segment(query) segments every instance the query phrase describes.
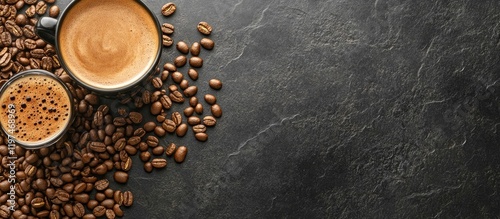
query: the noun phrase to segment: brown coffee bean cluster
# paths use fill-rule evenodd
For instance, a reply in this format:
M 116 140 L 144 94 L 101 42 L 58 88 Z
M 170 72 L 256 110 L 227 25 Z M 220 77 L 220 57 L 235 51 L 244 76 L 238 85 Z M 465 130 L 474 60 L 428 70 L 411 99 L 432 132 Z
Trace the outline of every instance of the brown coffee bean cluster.
M 133 205 L 134 197 L 131 191 L 122 191 L 112 188 L 106 176 L 112 176 L 113 181 L 121 184 L 128 183 L 129 173 L 133 166 L 132 157 L 137 155 L 143 163 L 143 169 L 147 172 L 166 168 L 171 157 L 178 163 L 183 163 L 189 150 L 185 145 L 178 146 L 172 142 L 163 146 L 161 138 L 169 134 L 184 137 L 191 127 L 195 139 L 202 142 L 208 140 L 207 128 L 215 126 L 222 112 L 214 94 L 199 94 L 198 86 L 193 83 L 199 78 L 198 69 L 203 66 L 202 50 L 213 50 L 214 42 L 206 37 L 190 45 L 186 42 L 180 40 L 175 46 L 181 54 L 171 62 L 165 63 L 161 72 L 158 68 L 158 75 L 151 80 L 150 86 L 130 95 L 119 97 L 124 106 L 117 109 L 112 109 L 100 100 L 99 96 L 77 85 L 62 68 L 53 46 L 44 42 L 35 34 L 34 29 L 39 16 L 57 17 L 61 10 L 54 4 L 55 0 L 1 0 L 0 6 L 0 85 L 19 72 L 30 69 L 44 69 L 57 75 L 68 87 L 74 98 L 76 117 L 66 136 L 52 146 L 36 150 L 27 150 L 19 146 L 15 147 L 16 182 L 12 184 L 16 195 L 15 211 L 10 211 L 8 202 L 11 183 L 9 181 L 9 154 L 7 137 L 2 134 L 0 138 L 0 218 L 112 218 L 124 216 L 123 208 Z M 174 31 L 174 25 L 165 22 L 162 26 L 164 46 L 171 46 L 174 42 L 171 36 Z M 162 15 L 171 16 L 176 10 L 175 4 L 169 3 L 162 7 Z M 197 27 L 201 34 L 209 35 L 213 28 L 204 21 Z M 157 117 L 152 121 L 145 121 L 144 116 L 138 111 L 143 107 L 148 108 L 151 114 Z M 223 88 L 219 79 L 210 79 L 207 85 L 215 91 Z M 188 104 L 181 113 L 172 109 L 173 104 Z M 190 65 L 186 77 L 181 71 L 181 67 Z M 130 104 L 136 109 L 131 110 Z

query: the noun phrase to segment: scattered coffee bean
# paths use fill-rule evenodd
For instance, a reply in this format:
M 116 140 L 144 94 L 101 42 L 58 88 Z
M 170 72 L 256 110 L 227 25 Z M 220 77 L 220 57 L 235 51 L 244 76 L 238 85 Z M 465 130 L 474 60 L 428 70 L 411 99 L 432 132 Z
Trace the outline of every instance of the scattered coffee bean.
M 187 60 L 186 56 L 182 55 L 178 56 L 174 59 L 174 65 L 179 68 L 179 67 L 183 67 L 187 62 Z M 190 58 L 190 62 L 191 64 L 191 60 Z M 199 64 L 201 63 L 197 63 L 195 64 Z
M 194 125 L 193 128 L 193 132 L 196 133 L 202 133 L 206 132 L 206 126 L 202 124 L 196 124 L 198 125 Z
M 123 171 L 116 171 L 113 176 L 113 177 L 115 181 L 115 182 L 125 184 L 128 180 L 129 176 L 128 173 L 127 173 Z
M 205 133 L 197 133 L 196 132 L 195 137 L 198 141 L 204 142 L 208 139 L 208 135 Z
M 211 25 L 210 25 L 206 22 L 202 21 L 201 23 L 200 21 L 197 27 L 197 28 L 199 32 L 205 35 L 210 35 L 212 31 L 212 29 Z
M 170 99 L 174 102 L 179 103 L 183 103 L 184 101 L 184 99 L 183 94 L 176 90 L 169 94 Z
M 174 33 L 174 26 L 172 24 L 168 23 L 163 23 L 161 27 L 162 32 L 165 34 L 169 35 Z
M 164 109 L 170 109 L 172 105 L 172 102 L 169 96 L 165 95 L 163 95 L 160 99 L 159 101 Z
M 191 97 L 195 95 L 196 95 L 197 91 L 198 91 L 198 87 L 196 86 L 190 86 L 184 90 L 184 95 L 187 97 Z
M 212 50 L 214 47 L 214 43 L 211 39 L 207 38 L 202 38 L 200 41 L 201 46 L 206 49 L 208 50 Z
M 188 118 L 188 124 L 192 126 L 194 126 L 201 123 L 201 119 L 200 118 L 195 116 L 192 116 Z
M 145 162 L 149 161 L 151 157 L 151 153 L 148 151 L 144 151 L 140 153 L 139 157 L 141 160 L 141 161 Z
M 188 126 L 184 123 L 183 123 L 179 125 L 175 131 L 177 136 L 182 137 L 187 133 Z
M 158 169 L 165 168 L 167 165 L 167 160 L 163 158 L 154 158 L 151 162 L 151 163 L 153 167 Z
M 161 102 L 159 101 L 154 102 L 151 106 L 150 111 L 150 112 L 152 115 L 156 115 L 160 114 L 162 109 L 163 109 L 163 106 Z
M 45 13 L 47 9 L 47 4 L 43 1 L 38 1 L 35 7 L 36 13 L 39 15 L 41 15 L 45 14 Z
M 103 179 L 98 181 L 95 183 L 95 189 L 99 191 L 102 191 L 108 188 L 109 184 L 109 181 L 107 179 Z
M 54 5 L 50 7 L 49 12 L 49 16 L 55 18 L 59 15 L 60 11 L 59 7 L 56 5 Z
M 153 87 L 157 88 L 155 89 L 160 89 L 163 85 L 163 83 L 161 79 L 162 78 L 156 77 L 152 79 L 152 83 Z
M 182 163 L 184 161 L 188 150 L 187 151 L 187 147 L 183 146 L 179 146 L 175 152 L 174 156 L 174 160 L 178 163 Z
M 143 127 L 143 128 L 146 132 L 150 132 L 153 131 L 156 126 L 156 124 L 155 123 L 150 121 L 151 122 L 146 122 Z
M 181 81 L 179 85 L 180 88 L 183 89 L 187 89 L 189 86 L 189 82 L 185 79 Z
M 195 96 L 191 97 L 189 100 L 189 104 L 191 107 L 195 107 L 198 103 L 198 98 Z
M 130 119 L 134 124 L 138 124 L 142 122 L 143 118 L 143 115 L 137 112 L 130 112 L 128 116 Z
M 173 72 L 171 75 L 172 79 L 175 83 L 180 83 L 184 78 L 182 73 L 175 71 L 177 72 Z
M 186 117 L 189 117 L 193 115 L 195 109 L 192 107 L 189 107 L 185 108 L 183 112 Z
M 171 63 L 165 63 L 163 67 L 165 71 L 166 70 L 170 72 L 174 72 L 178 70 L 177 69 L 175 65 Z
M 165 150 L 165 148 L 164 147 L 159 145 L 159 146 L 154 147 L 151 152 L 152 152 L 153 155 L 159 156 L 163 154 Z
M 164 5 L 163 6 L 161 10 L 162 15 L 167 16 L 169 16 L 173 14 L 176 10 L 176 5 L 173 3 L 168 3 Z
M 200 103 L 199 103 L 195 106 L 194 110 L 196 113 L 201 115 L 202 113 L 203 115 L 203 105 Z
M 166 135 L 166 130 L 161 127 L 163 126 L 156 126 L 154 130 L 155 135 L 160 136 L 158 137 L 162 137 Z
M 123 194 L 123 205 L 129 207 L 133 204 L 133 196 L 132 192 L 128 191 L 125 191 Z
M 190 50 L 192 55 L 194 56 L 198 56 L 200 53 L 201 47 L 200 43 L 196 42 L 195 42 L 191 45 L 191 49 Z
M 174 42 L 172 38 L 166 35 L 162 35 L 162 45 L 168 47 L 172 46 Z
M 155 147 L 158 146 L 159 142 L 159 139 L 157 137 L 153 136 L 148 136 L 146 140 L 147 145 L 151 147 Z
M 106 208 L 103 206 L 98 206 L 94 208 L 93 211 L 94 216 L 99 217 L 104 216 L 106 212 Z
M 194 69 L 190 68 L 188 71 L 188 74 L 191 79 L 195 81 L 197 80 L 199 76 L 198 72 Z
M 216 102 L 216 97 L 214 95 L 210 94 L 205 94 L 204 98 L 207 103 L 211 105 L 215 104 Z
M 211 106 L 211 111 L 213 116 L 218 118 L 222 116 L 222 111 L 221 107 L 217 104 L 215 104 Z
M 218 90 L 222 88 L 222 82 L 220 80 L 216 79 L 212 79 L 210 80 L 209 81 L 209 86 L 213 89 Z
M 183 41 L 179 41 L 178 43 L 177 41 L 176 47 L 178 51 L 184 54 L 188 54 L 189 52 L 189 46 Z
M 174 143 L 170 143 L 167 147 L 165 151 L 166 155 L 169 156 L 173 155 L 176 150 L 176 145 Z
M 203 119 L 203 124 L 206 126 L 211 127 L 216 125 L 216 119 L 212 116 L 205 116 Z
M 153 168 L 152 164 L 150 163 L 152 162 L 145 162 L 143 166 L 144 170 L 149 173 L 152 172 Z
M 191 66 L 197 68 L 201 68 L 203 65 L 203 59 L 199 58 L 201 57 L 191 57 L 189 60 L 190 67 Z

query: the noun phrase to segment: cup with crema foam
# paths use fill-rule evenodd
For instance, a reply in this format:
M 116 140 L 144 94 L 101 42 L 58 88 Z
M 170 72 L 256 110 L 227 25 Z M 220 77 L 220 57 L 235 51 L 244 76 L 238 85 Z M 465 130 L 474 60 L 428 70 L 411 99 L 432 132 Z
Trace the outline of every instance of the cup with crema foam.
M 57 20 L 49 17 L 42 17 L 37 24 L 36 31 L 41 38 L 54 45 L 62 66 L 71 77 L 80 85 L 90 90 L 108 97 L 114 97 L 121 94 L 127 94 L 135 91 L 146 85 L 156 71 L 160 58 L 162 45 L 161 40 L 162 34 L 160 24 L 156 17 L 140 0 L 75 0 L 69 4 Z
M 74 118 L 75 109 L 71 93 L 65 85 L 65 83 L 52 73 L 42 70 L 28 70 L 17 74 L 12 77 L 0 88 L 0 125 L 2 130 L 7 136 L 9 145 L 19 145 L 29 149 L 36 149 L 49 146 L 55 143 L 62 138 L 71 125 Z

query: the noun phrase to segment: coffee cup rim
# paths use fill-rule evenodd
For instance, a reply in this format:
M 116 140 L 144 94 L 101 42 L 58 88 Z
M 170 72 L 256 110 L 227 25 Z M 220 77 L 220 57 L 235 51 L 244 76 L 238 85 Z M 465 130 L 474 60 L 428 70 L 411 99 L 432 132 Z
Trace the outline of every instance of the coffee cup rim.
M 154 62 L 145 70 L 141 76 L 135 80 L 124 86 L 116 87 L 113 88 L 97 87 L 91 84 L 87 83 L 76 77 L 72 71 L 68 66 L 65 61 L 59 48 L 59 38 L 60 30 L 62 22 L 66 16 L 68 11 L 82 0 L 72 0 L 62 12 L 59 18 L 55 28 L 55 43 L 56 53 L 58 56 L 62 67 L 75 82 L 85 88 L 100 94 L 110 97 L 114 95 L 119 95 L 128 93 L 135 88 L 142 85 L 141 81 L 145 81 L 151 74 L 153 72 L 155 72 L 161 58 L 162 48 L 162 36 L 161 25 L 157 17 L 149 7 L 143 2 L 139 0 L 133 0 L 145 9 L 153 20 L 155 24 L 157 32 L 158 41 L 158 45 L 156 54 L 154 57 Z
M 13 76 L 5 83 L 0 87 L 0 94 L 3 94 L 9 85 L 13 83 L 19 79 L 24 77 L 28 77 L 34 75 L 41 75 L 46 76 L 52 79 L 61 85 L 66 92 L 70 101 L 70 108 L 68 120 L 65 127 L 56 135 L 52 137 L 42 141 L 33 142 L 33 143 L 19 141 L 15 141 L 15 144 L 23 147 L 27 149 L 37 149 L 50 146 L 60 140 L 66 133 L 74 121 L 76 113 L 75 112 L 76 108 L 75 107 L 73 96 L 70 90 L 62 80 L 54 74 L 45 70 L 39 69 L 31 69 L 33 70 L 28 70 L 18 73 Z M 5 130 L 3 125 L 0 125 L 0 128 L 5 135 L 8 135 L 5 137 L 12 136 Z

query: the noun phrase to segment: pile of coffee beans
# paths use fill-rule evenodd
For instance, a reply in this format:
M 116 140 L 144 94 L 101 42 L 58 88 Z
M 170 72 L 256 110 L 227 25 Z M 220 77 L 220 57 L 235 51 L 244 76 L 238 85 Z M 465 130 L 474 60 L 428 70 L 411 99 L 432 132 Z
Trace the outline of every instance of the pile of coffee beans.
M 120 97 L 121 106 L 117 107 L 109 105 L 97 95 L 73 82 L 62 68 L 53 45 L 48 44 L 35 35 L 34 28 L 39 16 L 58 17 L 60 9 L 54 4 L 55 0 L 0 0 L 0 85 L 19 72 L 30 69 L 42 69 L 53 72 L 65 82 L 73 95 L 77 116 L 65 137 L 52 146 L 36 150 L 27 150 L 19 146 L 15 146 L 15 154 L 9 154 L 7 137 L 3 133 L 0 139 L 0 218 L 112 218 L 124 216 L 124 208 L 131 206 L 134 202 L 133 192 L 113 189 L 108 178 L 120 184 L 126 184 L 129 179 L 129 172 L 133 166 L 132 157 L 137 155 L 146 172 L 166 168 L 169 158 L 180 164 L 186 159 L 188 147 L 170 142 L 166 145 L 162 145 L 162 137 L 171 134 L 181 137 L 186 136 L 191 128 L 193 138 L 203 142 L 208 140 L 207 129 L 216 125 L 218 118 L 222 116 L 222 110 L 214 94 L 200 94 L 196 85 L 199 70 L 203 65 L 202 52 L 214 49 L 214 43 L 209 37 L 213 28 L 206 22 L 200 22 L 197 27 L 203 38 L 198 42 L 190 44 L 180 40 L 174 45 L 180 55 L 164 65 L 148 86 L 128 96 Z M 163 44 L 168 50 L 173 44 L 174 25 L 165 22 L 162 26 Z M 167 3 L 161 9 L 163 16 L 171 16 L 176 10 L 175 3 Z M 222 82 L 217 79 L 210 79 L 207 84 L 214 91 L 222 88 Z M 10 157 L 15 157 L 15 178 L 10 178 Z M 141 111 L 145 108 L 156 118 L 152 121 L 147 121 Z M 183 112 L 173 111 L 173 105 L 186 103 Z M 190 65 L 185 74 L 179 71 L 185 65 Z M 15 206 L 11 206 L 11 194 L 15 194 Z

